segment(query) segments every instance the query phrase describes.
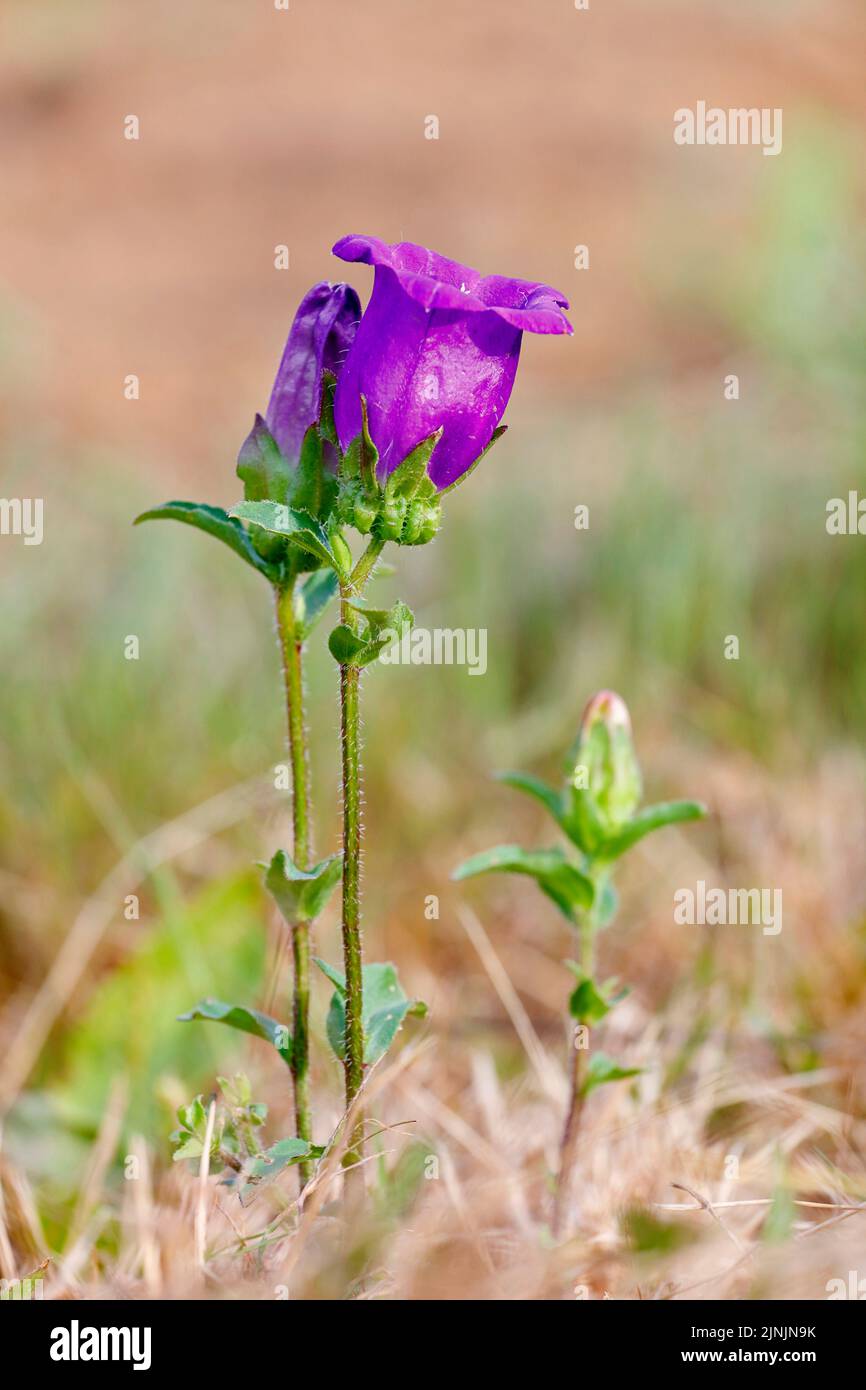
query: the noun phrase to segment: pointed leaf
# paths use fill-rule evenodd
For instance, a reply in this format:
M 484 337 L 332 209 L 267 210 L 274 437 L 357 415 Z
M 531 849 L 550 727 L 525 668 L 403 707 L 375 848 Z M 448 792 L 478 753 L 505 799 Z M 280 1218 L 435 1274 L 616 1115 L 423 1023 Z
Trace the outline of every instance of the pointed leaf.
M 640 812 L 615 836 L 604 842 L 598 853 L 598 857 L 608 860 L 616 859 L 637 842 L 653 831 L 671 824 L 692 821 L 704 818 L 707 814 L 707 808 L 700 803 L 692 801 L 676 801 L 654 805 Z
M 179 1016 L 179 1021 L 191 1021 L 200 1020 L 221 1022 L 234 1029 L 260 1037 L 271 1044 L 280 1054 L 287 1065 L 291 1065 L 292 1041 L 290 1029 L 271 1017 L 254 1010 L 212 999 L 206 999 L 184 1014 Z
M 592 905 L 594 894 L 593 882 L 571 863 L 560 849 L 526 851 L 518 846 L 504 845 L 481 853 L 470 858 L 451 875 L 453 879 L 460 880 L 490 872 L 509 872 L 525 874 L 535 878 L 543 892 L 554 901 L 568 920 L 574 922 Z
M 156 519 L 173 519 L 192 526 L 222 541 L 256 570 L 271 580 L 275 579 L 280 571 L 266 561 L 256 551 L 244 527 L 223 509 L 199 503 L 184 501 L 170 501 L 159 507 L 148 510 L 136 517 L 134 524 Z
M 405 1018 L 411 1016 L 423 1017 L 427 1011 L 424 1001 L 408 999 L 400 985 L 396 969 L 392 963 L 373 963 L 362 967 L 362 1020 L 365 1041 L 364 1062 L 368 1067 L 379 1060 L 389 1048 Z M 315 961 L 336 987 L 336 992 L 332 997 L 326 1024 L 327 1036 L 336 1056 L 342 1060 L 345 1053 L 345 1034 L 346 1020 L 344 976 L 321 961 Z
M 627 1079 L 642 1073 L 643 1068 L 624 1068 L 607 1055 L 601 1052 L 593 1053 L 581 1089 L 581 1094 L 585 1096 L 598 1086 L 622 1079 Z
M 562 799 L 560 793 L 537 777 L 519 772 L 506 771 L 497 775 L 497 780 L 512 788 L 522 791 L 540 801 L 547 809 L 558 825 L 562 826 Z
M 343 974 L 331 966 L 321 958 L 314 957 L 314 962 L 317 966 L 341 994 L 345 994 L 345 980 Z
M 340 854 L 331 855 L 308 871 L 300 870 L 285 851 L 277 850 L 269 865 L 261 865 L 265 870 L 265 885 L 277 904 L 288 926 L 314 920 L 323 909 L 334 888 L 341 878 L 342 859 Z

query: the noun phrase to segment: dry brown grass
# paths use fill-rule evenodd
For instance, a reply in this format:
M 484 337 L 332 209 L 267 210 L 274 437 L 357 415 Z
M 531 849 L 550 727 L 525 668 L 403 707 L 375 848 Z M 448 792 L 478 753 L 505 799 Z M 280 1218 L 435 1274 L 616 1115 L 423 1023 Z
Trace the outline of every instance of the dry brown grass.
M 564 1091 L 562 1007 L 564 989 L 547 912 L 537 914 L 549 947 L 528 939 L 520 901 L 489 891 L 456 908 L 443 928 L 459 969 L 435 983 L 433 1018 L 372 1073 L 364 1095 L 370 1133 L 367 1210 L 347 1209 L 341 1197 L 340 1139 L 301 1202 L 291 1172 L 244 1209 L 217 1179 L 174 1168 L 137 1137 L 138 1180 L 113 1181 L 108 1169 L 125 1103 L 122 1078 L 112 1094 L 63 1254 L 49 1249 L 26 1176 L 5 1163 L 0 1251 L 4 1275 L 23 1275 L 47 1259 L 46 1296 L 56 1298 L 136 1298 L 657 1299 L 825 1298 L 827 1281 L 866 1268 L 866 1127 L 861 1063 L 866 1022 L 861 915 L 863 836 L 862 766 L 832 757 L 809 782 L 780 784 L 754 765 L 707 761 L 683 774 L 706 788 L 717 819 L 700 846 L 688 833 L 663 836 L 626 874 L 621 923 L 603 939 L 604 966 L 633 981 L 634 993 L 606 1022 L 605 1049 L 646 1070 L 636 1083 L 601 1088 L 587 1106 L 567 1238 L 555 1244 L 548 1228 Z M 746 937 L 753 928 L 718 928 L 704 969 L 695 969 L 704 928 L 672 928 L 667 885 L 723 876 L 734 882 L 781 883 L 785 894 L 784 930 L 778 938 Z M 416 1145 L 437 1164 L 400 1203 L 387 1204 L 402 1155 Z M 339 1126 L 338 1073 L 329 1071 L 320 1126 Z M 285 1083 L 252 1051 L 253 1075 L 266 1092 L 282 1095 Z M 807 1069 L 795 1063 L 806 1031 L 815 1052 Z M 791 1221 L 772 1234 L 782 1208 L 789 1201 Z

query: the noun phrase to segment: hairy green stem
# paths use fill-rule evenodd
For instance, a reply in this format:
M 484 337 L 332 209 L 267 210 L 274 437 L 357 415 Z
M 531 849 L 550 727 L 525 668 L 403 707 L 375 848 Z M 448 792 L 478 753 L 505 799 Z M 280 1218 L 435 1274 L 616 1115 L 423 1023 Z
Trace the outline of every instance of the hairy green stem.
M 345 1051 L 344 1062 L 346 1107 L 351 1106 L 363 1082 L 364 1069 L 363 996 L 360 879 L 362 843 L 361 811 L 362 801 L 362 777 L 360 747 L 360 668 L 344 663 L 340 668 L 343 827 L 342 935 L 346 999 Z M 385 543 L 372 539 L 350 576 L 341 583 L 341 621 L 354 630 L 358 621 L 349 601 L 361 595 Z M 363 1115 L 359 1114 L 354 1124 L 344 1161 L 347 1167 L 356 1164 L 360 1156 L 359 1146 L 363 1136 Z
M 293 582 L 275 590 L 278 631 L 282 660 L 287 718 L 289 751 L 292 773 L 293 859 L 300 869 L 309 869 L 312 853 L 311 801 L 309 763 L 303 701 L 303 645 L 296 628 L 293 603 L 294 586 Z M 309 1021 L 310 927 L 308 923 L 295 923 L 291 929 L 293 962 L 292 1047 L 292 1070 L 295 1107 L 296 1133 L 299 1138 L 312 1142 L 312 1125 L 309 1092 Z M 305 1185 L 312 1175 L 312 1164 L 306 1161 L 298 1164 L 301 1186 Z

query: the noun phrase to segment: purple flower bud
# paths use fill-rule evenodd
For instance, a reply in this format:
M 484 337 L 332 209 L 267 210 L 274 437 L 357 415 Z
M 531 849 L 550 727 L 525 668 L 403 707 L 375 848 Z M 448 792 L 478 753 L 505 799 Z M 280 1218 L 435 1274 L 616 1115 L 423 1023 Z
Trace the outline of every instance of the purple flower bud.
M 560 334 L 573 332 L 563 312 L 569 301 L 548 285 L 495 276 L 484 277 L 474 270 L 410 242 L 391 246 L 374 237 L 351 235 L 340 240 L 332 250 L 345 261 L 363 261 L 376 267 L 373 292 L 339 379 L 335 399 L 335 424 L 344 450 L 361 430 L 360 395 L 366 396 L 371 436 L 379 451 L 379 476 L 387 477 L 420 442 L 442 426 L 445 430 L 432 456 L 428 474 L 440 491 L 460 478 L 487 447 L 507 405 L 513 387 L 523 331 Z
M 264 426 L 279 447 L 281 453 L 292 465 L 298 460 L 305 431 L 320 417 L 322 373 L 326 369 L 339 378 L 361 318 L 360 302 L 354 288 L 343 283 L 320 282 L 308 292 L 299 305 L 282 355 L 264 420 L 259 416 L 241 451 L 241 459 L 259 453 L 265 442 Z

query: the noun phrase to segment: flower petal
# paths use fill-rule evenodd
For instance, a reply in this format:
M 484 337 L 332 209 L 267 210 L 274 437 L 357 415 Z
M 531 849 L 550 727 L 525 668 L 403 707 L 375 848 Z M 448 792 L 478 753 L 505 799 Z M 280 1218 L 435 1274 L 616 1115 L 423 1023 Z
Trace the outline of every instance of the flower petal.
M 484 277 L 476 270 L 410 242 L 389 245 L 377 237 L 351 234 L 334 244 L 333 253 L 346 261 L 358 261 L 392 270 L 409 296 L 427 310 L 451 310 L 463 313 L 493 311 L 516 329 L 542 333 L 571 333 L 572 329 L 562 310 L 569 307 L 567 298 L 554 288 L 541 283 L 496 276 Z
M 319 417 L 322 372 L 326 369 L 339 376 L 361 318 L 360 300 L 350 285 L 321 282 L 313 287 L 303 298 L 295 316 L 276 375 L 265 419 L 284 456 L 292 462 L 298 458 L 305 430 Z

